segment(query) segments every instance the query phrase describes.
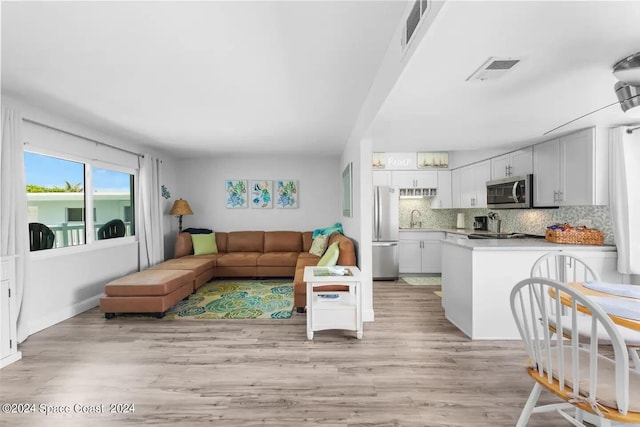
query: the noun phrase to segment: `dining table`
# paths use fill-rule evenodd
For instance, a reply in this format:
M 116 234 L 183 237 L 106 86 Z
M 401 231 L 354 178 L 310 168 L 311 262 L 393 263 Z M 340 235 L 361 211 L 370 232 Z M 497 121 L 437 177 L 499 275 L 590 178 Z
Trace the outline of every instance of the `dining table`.
M 568 286 L 590 297 L 607 298 L 611 298 L 624 300 L 628 300 L 636 302 L 640 305 L 640 298 L 622 296 L 591 289 L 587 287 L 581 282 L 574 282 L 572 283 L 567 283 Z M 600 304 L 603 309 L 615 324 L 635 330 L 640 331 L 640 320 L 613 314 L 609 311 L 607 306 Z M 572 300 L 568 294 L 561 293 L 560 297 L 562 305 L 571 306 Z M 578 305 L 578 310 L 586 314 L 590 314 L 589 310 L 582 306 Z

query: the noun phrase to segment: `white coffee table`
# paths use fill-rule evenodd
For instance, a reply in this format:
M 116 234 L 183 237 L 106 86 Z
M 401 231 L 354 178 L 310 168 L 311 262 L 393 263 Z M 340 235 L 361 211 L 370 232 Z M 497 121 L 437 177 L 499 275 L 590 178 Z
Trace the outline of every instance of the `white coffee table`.
M 303 279 L 306 283 L 307 313 L 307 338 L 312 340 L 314 331 L 333 329 L 355 330 L 358 340 L 363 337 L 361 273 L 357 266 L 346 266 L 324 267 L 310 266 L 305 267 Z M 343 285 L 349 287 L 349 291 L 321 291 L 314 288 L 327 285 Z M 344 275 L 339 274 L 340 270 L 345 271 Z

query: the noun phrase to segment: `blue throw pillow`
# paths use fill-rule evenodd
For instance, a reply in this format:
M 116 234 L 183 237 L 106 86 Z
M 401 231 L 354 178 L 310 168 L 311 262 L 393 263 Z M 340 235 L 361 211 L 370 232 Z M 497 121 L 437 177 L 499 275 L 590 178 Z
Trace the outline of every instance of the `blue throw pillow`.
M 336 232 L 343 234 L 343 229 L 341 223 L 337 223 L 325 228 L 321 228 L 314 230 L 312 237 L 313 238 L 315 239 L 318 235 L 330 235 Z

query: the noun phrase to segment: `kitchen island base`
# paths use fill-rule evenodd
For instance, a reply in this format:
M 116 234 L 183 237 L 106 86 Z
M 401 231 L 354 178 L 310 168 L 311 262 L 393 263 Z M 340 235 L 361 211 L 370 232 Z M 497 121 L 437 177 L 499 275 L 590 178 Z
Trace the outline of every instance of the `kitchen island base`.
M 445 317 L 460 330 L 472 339 L 485 340 L 505 340 L 520 339 L 511 311 L 509 298 L 511 290 L 517 282 L 530 276 L 531 267 L 539 257 L 549 252 L 563 252 L 575 254 L 584 260 L 601 275 L 602 280 L 621 283 L 623 277 L 616 271 L 617 253 L 614 246 L 574 246 L 555 244 L 543 241 L 523 239 L 513 242 L 482 240 L 442 240 L 442 305 L 445 311 Z

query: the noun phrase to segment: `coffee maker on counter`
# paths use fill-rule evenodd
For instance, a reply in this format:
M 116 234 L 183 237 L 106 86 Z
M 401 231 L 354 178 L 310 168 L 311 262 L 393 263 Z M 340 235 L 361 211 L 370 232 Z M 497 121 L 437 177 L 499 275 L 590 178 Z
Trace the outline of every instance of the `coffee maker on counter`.
M 475 218 L 474 216 L 474 221 L 473 226 L 474 230 L 484 230 L 484 231 L 488 230 L 488 217 L 486 216 L 476 216 Z

